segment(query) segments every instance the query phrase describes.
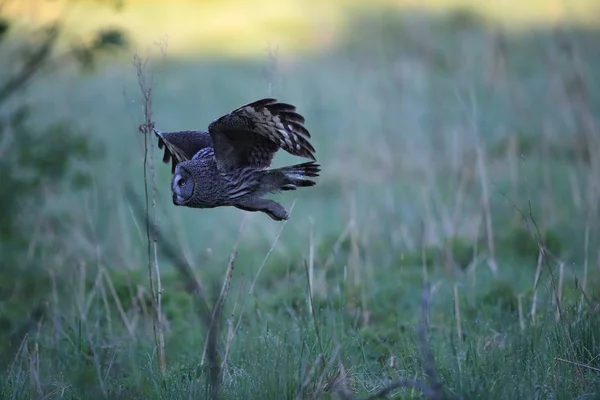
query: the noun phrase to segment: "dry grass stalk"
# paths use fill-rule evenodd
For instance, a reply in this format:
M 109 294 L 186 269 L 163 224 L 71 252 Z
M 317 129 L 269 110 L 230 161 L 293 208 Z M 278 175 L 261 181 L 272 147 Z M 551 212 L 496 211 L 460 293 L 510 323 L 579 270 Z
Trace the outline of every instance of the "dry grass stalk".
M 217 300 L 217 304 L 215 304 L 209 327 L 208 326 L 209 331 L 213 328 L 214 321 L 220 322 L 220 318 L 215 313 L 223 308 L 223 305 L 228 295 L 236 259 L 238 254 L 238 248 L 239 240 L 242 234 L 246 215 L 245 215 L 240 224 L 235 242 L 233 246 L 232 251 L 230 254 L 229 260 L 222 286 Z M 209 340 L 212 336 L 208 335 L 207 336 L 200 365 L 203 366 L 205 362 L 206 354 L 209 347 Z M 226 358 L 224 358 L 221 363 L 221 369 L 223 369 L 226 362 Z
M 341 248 L 343 243 L 347 240 L 351 233 L 353 228 L 353 221 L 349 221 L 348 223 L 334 244 L 331 250 L 330 254 L 324 264 L 323 268 L 325 272 L 334 265 L 336 257 L 339 252 Z
M 356 201 L 355 197 L 351 197 L 349 206 L 350 218 L 350 227 L 351 225 L 349 240 L 350 238 L 350 255 L 348 263 L 349 270 L 352 276 L 351 282 L 356 287 L 360 287 L 363 280 L 362 273 L 362 269 L 360 264 L 359 247 L 359 231 Z
M 427 246 L 426 238 L 427 232 L 426 233 L 427 228 L 424 219 L 421 223 L 421 231 L 419 237 L 420 242 L 419 247 L 421 250 L 421 260 L 422 266 L 423 282 L 428 282 L 429 280 L 428 267 L 426 250 Z
M 484 159 L 484 150 L 478 142 L 477 147 L 477 161 L 482 192 L 482 203 L 485 219 L 484 218 L 485 224 L 486 234 L 488 245 L 488 249 L 490 253 L 490 257 L 488 261 L 490 268 L 496 277 L 498 273 L 498 270 L 495 255 L 495 250 L 493 228 L 492 224 L 491 209 L 489 197 L 489 191 L 487 183 L 487 174 Z
M 135 53 L 133 62 L 137 75 L 138 83 L 143 99 L 144 122 L 139 126 L 139 131 L 144 134 L 144 185 L 145 189 L 146 215 L 149 217 L 148 169 L 150 173 L 150 177 L 152 185 L 152 191 L 153 231 L 156 231 L 157 218 L 156 211 L 156 183 L 154 165 L 154 148 L 151 143 L 154 124 L 152 120 L 152 82 L 148 82 L 145 71 L 148 59 L 141 60 L 139 56 Z M 148 245 L 147 250 L 149 280 L 153 309 L 153 327 L 158 357 L 158 361 L 161 372 L 166 373 L 166 364 L 164 330 L 165 326 L 162 310 L 162 286 L 158 261 L 158 243 L 156 235 L 151 235 L 150 218 L 146 217 L 146 236 Z M 153 274 L 157 280 L 155 288 Z M 150 160 L 147 159 L 150 153 Z
M 585 364 L 577 362 L 567 360 L 557 357 L 556 356 L 555 361 L 559 361 L 565 363 L 577 366 L 577 367 L 581 367 L 592 370 L 598 372 L 600 372 L 600 368 L 598 368 Z
M 481 204 L 483 209 L 486 233 L 489 254 L 488 265 L 496 278 L 498 275 L 498 269 L 495 254 L 495 246 L 490 197 L 486 164 L 485 151 L 482 145 L 479 130 L 479 126 L 477 102 L 472 88 L 469 88 L 470 107 L 468 107 L 461 96 L 457 94 L 458 99 L 461 103 L 469 116 L 470 127 L 475 137 L 476 160 L 481 190 Z
M 557 322 L 558 321 L 560 317 L 560 310 L 562 298 L 563 285 L 564 279 L 564 262 L 560 262 L 559 265 L 559 271 L 558 292 L 555 302 L 556 310 L 556 314 L 555 318 Z
M 226 367 L 230 352 L 231 348 L 235 335 L 234 327 L 232 323 L 228 323 L 228 329 L 225 347 L 225 351 L 224 355 L 222 359 L 221 368 L 223 371 L 227 371 Z M 229 316 L 229 321 L 234 321 L 235 315 L 239 301 L 242 291 L 242 285 L 240 284 L 239 290 L 233 305 L 233 308 Z
M 104 279 L 107 285 L 120 316 L 126 328 L 128 333 L 132 339 L 136 339 L 135 333 L 133 325 L 127 315 L 120 299 L 119 298 L 114 285 L 111 278 L 106 269 L 102 267 L 101 272 L 103 273 Z M 109 306 L 105 308 L 109 311 Z
M 319 364 L 320 366 L 323 362 L 323 355 L 321 352 L 317 357 L 315 361 L 306 375 L 302 383 L 296 396 L 296 400 L 302 399 L 305 392 L 308 387 L 316 375 Z
M 584 261 L 584 268 L 583 279 L 581 287 L 582 294 L 580 300 L 578 307 L 578 314 L 580 317 L 583 309 L 584 297 L 587 291 L 588 269 L 588 262 L 589 258 L 588 254 L 589 248 L 589 240 L 590 228 L 589 224 L 586 224 L 584 242 L 584 252 L 585 256 Z
M 306 261 L 304 262 L 305 268 L 308 285 L 308 293 L 310 309 L 312 318 L 314 325 L 321 354 L 325 355 L 325 353 L 320 333 L 319 326 L 315 313 L 313 295 L 313 290 L 311 286 L 309 267 Z
M 574 205 L 578 213 L 581 213 L 583 209 L 583 202 L 580 185 L 577 176 L 576 172 L 572 169 L 569 173 L 569 181 L 571 193 L 571 197 L 573 201 L 573 205 Z
M 552 289 L 552 293 L 556 302 L 556 310 L 558 314 L 558 320 L 560 323 L 564 337 L 568 345 L 567 350 L 570 356 L 574 359 L 576 354 L 574 344 L 569 331 L 564 315 L 560 301 L 559 285 L 558 284 L 554 272 L 547 259 L 551 254 L 547 250 L 542 238 L 541 232 L 537 223 L 533 216 L 533 213 L 530 200 L 529 203 L 529 211 L 527 217 L 522 210 L 512 203 L 515 208 L 521 215 L 526 224 L 526 226 L 532 237 L 536 241 L 540 254 L 538 261 L 539 264 L 543 263 L 545 265 L 549 275 Z M 579 377 L 581 377 L 581 370 L 576 365 L 576 372 Z
M 459 341 L 461 341 L 463 337 L 462 333 L 462 329 L 460 309 L 459 299 L 458 292 L 458 284 L 455 284 L 453 288 L 454 311 L 454 314 L 456 322 L 457 336 Z
M 509 175 L 512 189 L 511 194 L 516 197 L 519 188 L 519 147 L 518 138 L 517 134 L 511 134 L 508 138 L 508 143 L 506 153 L 506 157 L 509 169 Z
M 535 318 L 537 306 L 537 291 L 539 280 L 541 274 L 541 270 L 543 257 L 543 252 L 540 250 L 538 254 L 537 265 L 534 280 L 533 289 L 532 304 L 530 313 L 532 325 L 535 325 Z
M 465 218 L 465 202 L 467 198 L 467 190 L 471 182 L 472 178 L 470 173 L 470 169 L 467 163 L 463 163 L 459 171 L 459 179 L 456 194 L 454 198 L 454 207 L 451 218 L 451 228 L 450 237 L 454 237 L 460 233 L 460 224 Z
M 314 222 L 311 218 L 309 242 L 309 255 L 307 275 L 309 291 L 309 312 L 312 316 L 313 311 L 312 302 L 311 298 L 313 297 L 314 275 L 314 255 L 315 251 L 314 240 Z
M 518 306 L 519 324 L 521 331 L 525 331 L 525 323 L 523 311 L 523 304 L 522 300 L 523 298 L 523 294 L 520 294 L 517 296 Z

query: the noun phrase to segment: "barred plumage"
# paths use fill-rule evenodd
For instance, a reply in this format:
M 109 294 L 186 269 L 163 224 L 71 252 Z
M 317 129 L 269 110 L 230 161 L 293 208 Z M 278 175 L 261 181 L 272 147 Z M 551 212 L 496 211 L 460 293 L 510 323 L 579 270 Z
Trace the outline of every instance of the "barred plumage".
M 288 213 L 278 202 L 261 197 L 267 194 L 315 185 L 315 181 L 308 178 L 319 176 L 320 165 L 315 162 L 315 148 L 309 143 L 310 133 L 304 126 L 305 118 L 296 112 L 296 107 L 270 98 L 266 98 L 242 106 L 212 122 L 207 131 L 188 131 L 166 132 L 155 130 L 159 148 L 164 148 L 163 163 L 172 162 L 172 179 L 171 186 L 174 205 L 198 208 L 212 208 L 222 206 L 233 206 L 243 210 L 264 212 L 276 221 L 288 219 Z M 311 159 L 311 162 L 275 169 L 268 169 L 275 154 L 280 148 L 291 154 Z

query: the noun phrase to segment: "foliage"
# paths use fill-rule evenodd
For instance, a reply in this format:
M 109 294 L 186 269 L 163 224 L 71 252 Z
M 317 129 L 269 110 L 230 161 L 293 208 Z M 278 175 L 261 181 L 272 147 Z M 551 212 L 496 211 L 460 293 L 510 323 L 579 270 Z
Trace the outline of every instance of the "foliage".
M 0 194 L 0 269 L 2 276 L 0 288 L 0 338 L 2 354 L 8 356 L 17 348 L 25 333 L 44 316 L 54 281 L 50 282 L 51 270 L 57 267 L 43 265 L 43 258 L 52 248 L 61 247 L 70 234 L 66 228 L 70 223 L 68 210 L 51 210 L 49 206 L 72 191 L 89 187 L 90 175 L 85 163 L 90 162 L 101 155 L 99 144 L 94 142 L 90 136 L 82 134 L 72 122 L 65 119 L 57 119 L 43 126 L 35 122 L 40 109 L 21 100 L 29 84 L 36 79 L 49 64 L 67 67 L 71 60 L 55 53 L 59 31 L 59 24 L 53 24 L 32 36 L 35 40 L 21 40 L 17 34 L 11 35 L 11 21 L 0 14 L 0 60 L 7 64 L 10 59 L 12 74 L 2 76 L 0 82 L 0 180 L 2 187 Z M 114 39 L 117 33 L 101 32 L 88 51 L 92 54 L 105 49 L 105 41 L 120 46 L 125 42 Z

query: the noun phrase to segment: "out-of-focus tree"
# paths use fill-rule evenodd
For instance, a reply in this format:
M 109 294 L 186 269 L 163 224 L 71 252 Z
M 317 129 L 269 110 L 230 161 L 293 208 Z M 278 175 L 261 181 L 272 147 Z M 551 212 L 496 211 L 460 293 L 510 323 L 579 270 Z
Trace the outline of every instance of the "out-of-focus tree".
M 73 165 L 80 160 L 89 160 L 99 154 L 97 144 L 92 143 L 89 135 L 81 135 L 69 121 L 55 120 L 41 127 L 36 123 L 36 113 L 41 111 L 27 103 L 24 90 L 33 80 L 47 78 L 54 68 L 74 63 L 86 69 L 93 68 L 97 56 L 110 50 L 127 47 L 127 41 L 124 32 L 110 28 L 102 30 L 88 43 L 73 42 L 68 46 L 59 46 L 70 50 L 58 50 L 62 21 L 54 21 L 50 25 L 33 29 L 25 35 L 14 30 L 15 21 L 6 15 L 0 1 L 0 64 L 0 109 L 0 344 L 0 354 L 9 355 L 22 339 L 24 335 L 45 312 L 51 287 L 49 268 L 45 259 L 40 255 L 60 245 L 61 229 L 68 215 L 52 213 L 46 210 L 47 194 L 81 189 L 88 184 L 85 174 L 78 173 Z M 51 232 L 55 240 L 40 240 L 40 232 Z M 122 6 L 122 2 L 98 0 L 117 9 Z

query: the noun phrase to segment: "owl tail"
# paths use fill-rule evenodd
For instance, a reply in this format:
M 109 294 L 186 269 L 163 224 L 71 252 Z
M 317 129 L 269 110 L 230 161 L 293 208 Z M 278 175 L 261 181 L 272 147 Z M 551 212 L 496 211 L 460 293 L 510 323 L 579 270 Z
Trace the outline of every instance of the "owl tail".
M 266 191 L 271 192 L 295 190 L 299 187 L 306 187 L 316 185 L 315 181 L 309 179 L 309 178 L 319 176 L 320 169 L 320 165 L 312 161 L 306 163 L 275 169 L 265 171 L 262 182 L 263 183 L 263 187 Z

